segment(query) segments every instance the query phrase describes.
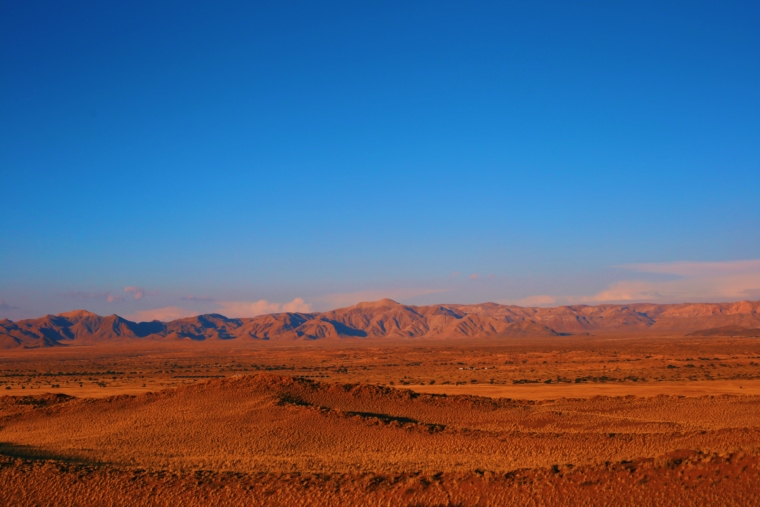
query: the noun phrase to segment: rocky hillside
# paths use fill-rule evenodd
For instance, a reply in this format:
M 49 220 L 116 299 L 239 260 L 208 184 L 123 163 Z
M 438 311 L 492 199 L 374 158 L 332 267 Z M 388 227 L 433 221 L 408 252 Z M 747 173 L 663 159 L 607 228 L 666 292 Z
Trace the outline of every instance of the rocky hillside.
M 491 303 L 468 305 L 449 304 L 425 306 L 410 306 L 386 299 L 322 313 L 279 313 L 244 319 L 228 318 L 218 314 L 208 314 L 164 323 L 159 321 L 136 323 L 115 315 L 104 317 L 82 310 L 15 322 L 6 319 L 0 320 L 0 348 L 26 347 L 31 348 L 75 344 L 94 344 L 128 340 L 204 341 L 209 340 L 303 340 L 361 338 L 427 338 L 446 339 L 469 338 L 498 338 L 639 332 L 682 334 L 705 336 L 729 333 L 738 335 L 755 334 L 760 325 L 760 301 L 753 302 L 680 304 L 668 305 L 646 304 L 586 306 L 582 305 L 551 308 L 531 308 Z

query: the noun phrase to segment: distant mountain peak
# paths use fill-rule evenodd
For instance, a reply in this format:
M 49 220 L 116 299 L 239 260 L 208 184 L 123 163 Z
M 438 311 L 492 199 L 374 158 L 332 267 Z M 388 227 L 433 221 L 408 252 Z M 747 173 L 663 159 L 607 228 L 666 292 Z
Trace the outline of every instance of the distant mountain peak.
M 135 323 L 115 315 L 104 317 L 82 310 L 14 322 L 6 319 L 0 320 L 0 336 L 7 336 L 0 348 L 52 346 L 77 344 L 92 345 L 109 342 L 119 343 L 125 340 L 169 340 L 188 339 L 195 341 L 216 340 L 333 340 L 349 338 L 382 339 L 436 339 L 469 338 L 501 340 L 514 338 L 621 333 L 693 334 L 693 336 L 756 336 L 760 327 L 760 302 L 657 304 L 641 303 L 624 305 L 570 306 L 551 308 L 509 306 L 496 304 L 408 306 L 389 298 L 322 313 L 282 313 L 263 315 L 253 318 L 229 318 L 219 314 L 209 314 L 163 322 Z
M 67 312 L 57 314 L 57 316 L 69 318 L 79 318 L 96 317 L 100 316 L 96 314 L 83 309 L 75 310 Z
M 382 308 L 400 306 L 404 306 L 399 303 L 389 298 L 385 298 L 380 300 L 372 302 L 361 302 L 355 305 L 356 308 Z

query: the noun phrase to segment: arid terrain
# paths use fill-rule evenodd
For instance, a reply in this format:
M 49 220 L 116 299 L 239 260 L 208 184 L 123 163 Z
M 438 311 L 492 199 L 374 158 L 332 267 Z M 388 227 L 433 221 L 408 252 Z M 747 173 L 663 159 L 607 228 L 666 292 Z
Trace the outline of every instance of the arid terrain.
M 297 332 L 270 339 L 223 339 L 206 328 L 203 339 L 179 339 L 170 332 L 161 338 L 103 337 L 92 316 L 64 339 L 50 338 L 67 327 L 3 322 L 41 336 L 33 350 L 17 345 L 0 352 L 0 461 L 0 505 L 760 505 L 760 339 L 756 337 L 758 303 L 666 306 L 642 329 L 643 309 L 607 328 L 598 323 L 581 330 L 546 322 L 567 311 L 598 315 L 600 307 L 547 311 L 543 323 L 553 331 L 530 334 L 537 311 L 521 333 L 446 337 L 398 333 L 376 336 L 367 329 L 409 329 L 402 319 L 411 310 L 431 321 L 420 308 L 382 302 L 333 312 L 352 330 L 332 339 L 298 339 Z M 608 315 L 629 312 L 622 306 L 604 310 Z M 279 323 L 300 313 L 267 317 Z M 671 316 L 675 311 L 693 315 L 692 319 Z
M 104 317 L 82 310 L 15 322 L 5 319 L 0 320 L 0 349 L 87 345 L 144 341 L 178 342 L 187 341 L 288 341 L 333 340 L 353 338 L 378 339 L 465 339 L 542 337 L 631 333 L 642 334 L 686 334 L 700 336 L 737 336 L 760 337 L 760 301 L 712 304 L 707 303 L 662 305 L 646 304 L 589 306 L 585 305 L 550 308 L 534 308 L 495 304 L 411 306 L 384 299 L 322 313 L 279 313 L 244 319 L 209 314 L 166 322 L 155 321 L 136 323 L 115 315 Z

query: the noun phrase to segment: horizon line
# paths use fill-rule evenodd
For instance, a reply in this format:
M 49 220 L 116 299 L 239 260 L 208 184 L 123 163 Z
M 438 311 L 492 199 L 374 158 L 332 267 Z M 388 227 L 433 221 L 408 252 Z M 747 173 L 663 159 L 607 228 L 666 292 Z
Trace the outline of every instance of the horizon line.
M 469 304 L 461 303 L 438 303 L 426 305 L 410 305 L 398 302 L 389 298 L 384 298 L 374 301 L 360 302 L 356 304 L 324 311 L 312 312 L 275 312 L 265 313 L 251 317 L 230 317 L 216 312 L 204 313 L 168 320 L 155 319 L 146 321 L 133 320 L 115 313 L 108 315 L 101 315 L 83 308 L 54 314 L 48 314 L 38 317 L 22 319 L 14 321 L 6 317 L 0 319 L 0 321 L 21 322 L 41 319 L 47 317 L 60 317 L 82 312 L 102 318 L 114 316 L 129 322 L 136 323 L 169 322 L 206 316 L 219 316 L 229 320 L 254 319 L 274 315 L 290 314 L 295 315 L 316 315 L 358 307 L 364 305 L 376 305 L 385 301 L 404 307 L 418 308 L 440 306 L 444 307 L 448 306 L 467 307 L 487 305 L 526 309 L 549 310 L 561 308 L 593 307 L 616 307 L 640 305 L 665 306 L 694 305 L 729 305 L 743 303 L 760 303 L 760 300 L 752 300 L 746 299 L 718 302 L 691 302 L 687 301 L 678 303 L 657 303 L 642 301 L 624 303 L 574 304 L 551 306 L 525 306 L 510 304 L 502 304 L 489 301 Z

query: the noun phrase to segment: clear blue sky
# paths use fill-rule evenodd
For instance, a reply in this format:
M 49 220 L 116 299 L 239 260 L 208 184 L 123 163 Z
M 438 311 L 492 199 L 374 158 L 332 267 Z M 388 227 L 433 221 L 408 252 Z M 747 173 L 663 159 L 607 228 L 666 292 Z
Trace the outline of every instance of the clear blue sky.
M 316 310 L 384 294 L 409 303 L 494 301 L 552 303 L 616 300 L 736 299 L 760 289 L 760 215 L 760 2 L 205 2 L 3 2 L 0 6 L 0 316 L 18 318 L 85 307 L 98 312 L 142 316 L 136 312 L 164 308 L 187 313 L 230 309 L 229 303 L 265 300 L 275 306 L 299 298 Z M 745 285 L 724 290 L 714 274 L 718 261 Z M 638 292 L 598 296 L 623 283 L 640 284 Z M 699 273 L 686 276 L 676 268 L 688 260 Z M 126 286 L 142 287 L 145 296 L 136 300 Z

